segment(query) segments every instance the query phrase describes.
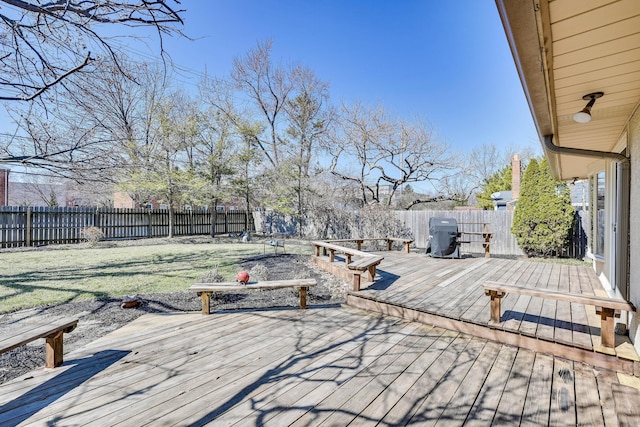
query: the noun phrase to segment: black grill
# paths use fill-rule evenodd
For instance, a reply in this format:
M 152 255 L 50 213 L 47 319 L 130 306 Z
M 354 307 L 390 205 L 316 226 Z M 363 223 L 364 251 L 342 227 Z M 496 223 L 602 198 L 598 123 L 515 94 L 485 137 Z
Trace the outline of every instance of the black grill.
M 432 217 L 429 221 L 429 241 L 425 252 L 433 257 L 444 258 L 460 258 L 458 238 L 458 227 L 456 218 L 444 218 Z

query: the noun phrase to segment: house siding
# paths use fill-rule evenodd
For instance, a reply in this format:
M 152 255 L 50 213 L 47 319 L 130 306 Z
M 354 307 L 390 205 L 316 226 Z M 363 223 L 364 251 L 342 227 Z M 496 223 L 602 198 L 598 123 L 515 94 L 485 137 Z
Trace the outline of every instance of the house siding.
M 629 231 L 630 241 L 630 265 L 629 278 L 630 280 L 629 299 L 636 307 L 640 307 L 640 263 L 636 262 L 640 256 L 640 216 L 636 213 L 640 212 L 640 112 L 636 111 L 629 124 L 628 133 L 628 144 L 631 162 L 630 206 L 630 227 Z M 639 312 L 631 313 L 629 328 L 629 335 L 637 351 L 640 352 L 640 323 Z

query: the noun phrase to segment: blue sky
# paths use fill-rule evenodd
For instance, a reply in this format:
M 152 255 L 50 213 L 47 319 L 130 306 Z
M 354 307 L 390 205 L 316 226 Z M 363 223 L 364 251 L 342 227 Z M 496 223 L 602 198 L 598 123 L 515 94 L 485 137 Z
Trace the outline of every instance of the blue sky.
M 164 41 L 175 63 L 190 70 L 222 76 L 229 72 L 233 58 L 245 53 L 260 41 L 273 40 L 273 58 L 284 63 L 299 62 L 313 69 L 320 78 L 329 82 L 333 102 L 359 100 L 371 104 L 382 104 L 394 114 L 405 117 L 416 116 L 429 122 L 443 141 L 457 151 L 466 151 L 486 143 L 502 146 L 516 145 L 539 149 L 536 133 L 494 1 L 466 0 L 437 1 L 433 0 L 350 0 L 299 1 L 291 0 L 194 0 L 185 2 L 185 31 L 194 41 L 171 39 Z M 179 79 L 195 83 L 198 78 L 186 71 Z
M 484 144 L 495 144 L 501 147 L 518 146 L 540 151 L 536 133 L 495 4 L 490 0 L 321 0 L 183 0 L 186 33 L 194 40 L 164 38 L 165 47 L 178 67 L 177 78 L 194 89 L 205 69 L 212 76 L 228 75 L 234 57 L 243 55 L 257 44 L 270 38 L 273 42 L 272 59 L 284 63 L 301 63 L 313 69 L 318 77 L 329 82 L 333 103 L 358 100 L 368 104 L 382 104 L 390 113 L 406 118 L 418 117 L 433 126 L 436 134 L 456 152 L 467 152 Z M 140 59 L 149 60 L 159 53 L 156 38 L 149 38 L 147 47 L 130 39 L 123 38 L 129 51 Z M 0 132 L 9 133 L 14 129 L 6 117 L 0 118 Z M 126 29 L 104 28 L 111 34 L 126 34 Z

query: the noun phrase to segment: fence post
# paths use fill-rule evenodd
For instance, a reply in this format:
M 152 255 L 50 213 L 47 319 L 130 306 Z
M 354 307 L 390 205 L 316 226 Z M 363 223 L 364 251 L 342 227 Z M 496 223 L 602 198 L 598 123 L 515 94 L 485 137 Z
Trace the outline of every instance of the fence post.
M 148 209 L 147 212 L 148 228 L 147 226 L 148 238 L 152 238 L 153 237 L 152 232 L 153 232 L 152 223 L 152 209 Z
M 25 237 L 26 241 L 25 243 L 27 247 L 31 246 L 32 238 L 32 208 L 28 206 L 26 214 L 26 226 Z

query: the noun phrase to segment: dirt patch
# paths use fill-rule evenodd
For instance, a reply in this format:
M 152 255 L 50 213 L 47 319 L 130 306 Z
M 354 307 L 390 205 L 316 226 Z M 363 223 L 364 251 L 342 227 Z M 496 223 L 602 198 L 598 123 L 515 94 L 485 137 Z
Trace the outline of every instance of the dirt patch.
M 76 316 L 80 319 L 78 328 L 64 337 L 65 353 L 78 349 L 148 313 L 192 312 L 201 310 L 201 299 L 194 293 L 186 291 L 162 294 L 138 294 L 143 303 L 138 307 L 125 309 L 121 308 L 122 299 L 96 299 L 28 309 L 0 316 L 0 335 L 4 334 L 15 322 L 37 316 L 38 318 Z M 337 304 L 344 303 L 345 285 L 342 281 L 311 263 L 308 256 L 281 254 L 283 255 L 267 255 L 251 258 L 243 262 L 242 268 L 248 271 L 258 264 L 265 266 L 271 280 L 305 278 L 315 278 L 319 284 L 308 291 L 308 306 Z M 296 290 L 292 289 L 234 292 L 216 295 L 211 302 L 211 311 L 232 310 L 253 308 L 294 307 L 299 305 L 299 298 Z M 0 384 L 8 381 L 34 369 L 44 366 L 45 359 L 44 340 L 38 340 L 0 356 Z

